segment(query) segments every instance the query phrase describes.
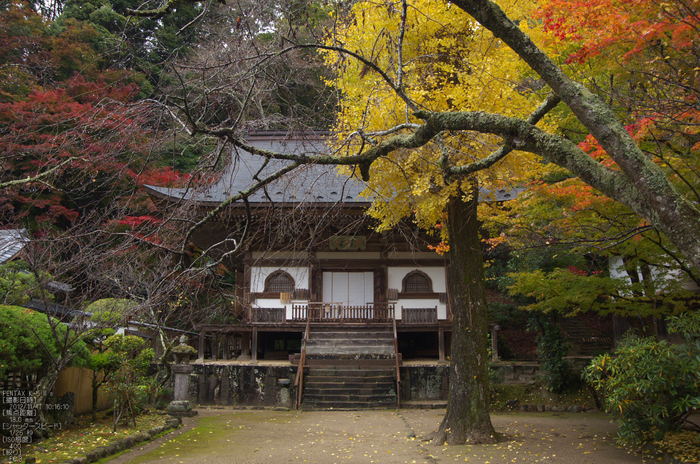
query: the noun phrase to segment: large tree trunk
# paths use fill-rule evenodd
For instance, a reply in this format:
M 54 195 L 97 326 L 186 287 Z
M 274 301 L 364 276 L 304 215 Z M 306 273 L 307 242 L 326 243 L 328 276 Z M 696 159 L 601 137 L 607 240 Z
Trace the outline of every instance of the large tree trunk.
M 449 394 L 446 414 L 433 440 L 433 444 L 495 443 L 495 433 L 489 417 L 489 384 L 487 342 L 488 324 L 484 285 L 483 264 L 477 214 L 478 190 L 475 183 L 467 202 L 460 195 L 450 201 L 448 208 L 448 217 L 450 270 L 449 274 L 450 300 L 453 316 Z

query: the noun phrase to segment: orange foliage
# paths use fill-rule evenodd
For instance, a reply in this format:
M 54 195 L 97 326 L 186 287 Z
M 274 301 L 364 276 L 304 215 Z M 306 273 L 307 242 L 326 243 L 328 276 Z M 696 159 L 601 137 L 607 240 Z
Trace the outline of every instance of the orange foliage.
M 662 43 L 678 51 L 691 51 L 697 45 L 698 39 L 697 29 L 700 25 L 700 19 L 688 1 L 686 7 L 673 8 L 670 3 L 657 0 L 549 0 L 540 4 L 540 8 L 537 16 L 543 21 L 545 30 L 550 33 L 550 39 L 556 42 L 575 42 L 580 44 L 579 48 L 568 56 L 568 62 L 582 63 L 611 46 L 625 44 L 627 49 L 622 58 L 626 60 Z

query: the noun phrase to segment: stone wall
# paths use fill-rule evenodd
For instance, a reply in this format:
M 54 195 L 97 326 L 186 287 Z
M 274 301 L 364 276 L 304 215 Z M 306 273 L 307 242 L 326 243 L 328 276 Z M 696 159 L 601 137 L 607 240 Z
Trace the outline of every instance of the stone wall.
M 291 380 L 292 385 L 296 375 L 296 366 L 227 365 L 204 364 L 194 365 L 194 372 L 190 375 L 189 390 L 189 400 L 196 404 L 236 405 L 245 406 L 274 407 L 277 403 L 277 399 L 282 388 L 277 380 L 284 379 Z
M 190 375 L 189 390 L 189 400 L 194 404 L 231 405 L 253 407 L 273 407 L 278 405 L 281 391 L 284 387 L 280 385 L 280 380 L 288 381 L 291 386 L 288 392 L 293 399 L 295 394 L 293 385 L 296 375 L 296 366 L 245 365 L 241 364 L 208 364 L 194 364 L 194 372 Z M 431 364 L 429 365 L 410 365 L 401 367 L 402 382 L 401 387 L 402 401 L 438 401 L 447 399 L 449 380 L 449 364 Z M 504 363 L 495 363 L 492 367 L 499 382 L 507 384 L 530 384 L 536 382 L 539 374 L 539 365 L 535 363 Z
M 190 375 L 189 390 L 189 400 L 194 404 L 231 405 L 253 407 L 274 407 L 278 404 L 282 387 L 279 380 L 288 380 L 291 385 L 289 393 L 293 399 L 295 394 L 293 385 L 296 375 L 296 366 L 241 365 L 237 364 L 220 365 L 208 364 L 194 364 L 194 372 Z M 408 401 L 433 400 L 445 400 L 447 396 L 449 371 L 449 365 L 430 365 L 428 366 L 405 366 L 401 368 L 402 382 L 402 399 Z
M 401 367 L 401 395 L 402 401 L 418 401 L 447 400 L 448 391 L 449 369 L 449 365 L 405 366 Z
M 521 362 L 515 363 L 507 363 L 497 363 L 492 365 L 491 369 L 496 372 L 496 377 L 500 383 L 509 384 L 532 384 L 537 382 L 540 368 L 538 363 L 525 363 Z
M 541 376 L 539 362 L 514 362 L 503 361 L 492 364 L 491 369 L 495 371 L 499 382 L 507 384 L 532 384 L 537 383 Z M 572 357 L 565 358 L 571 365 L 575 376 L 579 376 L 582 371 L 591 361 L 591 357 L 586 356 Z

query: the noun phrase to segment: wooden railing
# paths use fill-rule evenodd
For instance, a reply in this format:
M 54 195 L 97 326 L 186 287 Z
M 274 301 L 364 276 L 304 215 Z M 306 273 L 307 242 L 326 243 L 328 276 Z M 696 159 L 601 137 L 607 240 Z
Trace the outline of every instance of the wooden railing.
M 310 303 L 306 305 L 293 305 L 292 312 L 292 321 L 331 322 L 389 322 L 395 319 L 394 315 L 395 311 L 393 303 L 373 303 L 365 305 L 350 306 L 346 306 L 340 303 Z
M 430 308 L 406 308 L 402 307 L 402 321 L 405 323 L 428 323 L 437 322 L 437 306 Z
M 401 380 L 400 369 L 399 354 L 396 321 L 394 317 L 393 322 L 393 332 L 394 336 L 395 356 L 396 378 L 396 382 L 397 408 L 401 408 Z
M 299 362 L 298 367 L 297 375 L 295 381 L 295 386 L 297 395 L 297 399 L 296 403 L 297 409 L 300 409 L 301 407 L 303 396 L 303 376 L 306 353 L 306 346 L 310 333 L 310 320 L 307 320 L 307 324 L 302 342 L 302 349 Z
M 305 322 L 309 320 L 313 322 L 392 322 L 395 318 L 395 308 L 394 303 L 370 303 L 366 305 L 359 305 L 347 306 L 340 303 L 319 303 L 298 304 L 292 305 L 292 322 Z M 437 306 L 424 308 L 402 308 L 402 314 L 401 319 L 403 323 L 434 323 L 438 321 Z M 251 311 L 251 322 L 258 323 L 286 323 L 286 308 L 257 308 L 253 307 Z
M 251 322 L 262 323 L 284 323 L 286 319 L 286 308 L 251 308 Z

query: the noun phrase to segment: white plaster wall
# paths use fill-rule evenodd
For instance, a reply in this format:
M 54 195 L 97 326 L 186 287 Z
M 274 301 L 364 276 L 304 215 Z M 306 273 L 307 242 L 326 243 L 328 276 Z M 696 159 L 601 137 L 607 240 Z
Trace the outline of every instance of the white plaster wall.
M 387 271 L 388 277 L 388 288 L 395 288 L 400 291 L 403 278 L 409 273 L 417 269 L 425 273 L 431 278 L 434 292 L 439 293 L 446 292 L 445 270 L 441 267 L 389 267 Z M 251 292 L 263 292 L 265 280 L 271 273 L 280 270 L 287 272 L 294 278 L 296 288 L 308 289 L 308 267 L 252 267 L 251 272 Z M 402 318 L 401 307 L 412 308 L 425 308 L 437 306 L 438 318 L 442 320 L 447 319 L 447 306 L 436 299 L 399 299 L 395 304 L 397 320 Z M 285 307 L 287 320 L 292 318 L 292 304 L 306 304 L 306 301 L 294 301 L 290 304 L 285 305 L 281 303 L 279 298 L 259 298 L 254 302 L 254 307 L 278 308 Z
M 251 267 L 251 292 L 264 292 L 265 279 L 272 273 L 279 270 L 287 272 L 291 275 L 295 282 L 295 288 L 300 289 L 308 289 L 308 267 Z
M 388 275 L 388 288 L 394 288 L 401 291 L 402 287 L 402 281 L 407 274 L 415 270 L 421 271 L 428 275 L 432 281 L 433 291 L 437 293 L 442 293 L 446 292 L 445 267 L 389 267 L 387 271 Z
M 397 320 L 402 318 L 402 307 L 409 308 L 432 308 L 437 306 L 437 316 L 439 320 L 443 320 L 447 319 L 447 308 L 446 304 L 440 303 L 436 297 L 435 299 L 400 299 L 396 302 L 395 309 L 395 316 Z
M 419 270 L 429 276 L 432 282 L 433 291 L 436 293 L 446 293 L 446 279 L 444 267 L 389 267 L 387 271 L 388 275 L 388 288 L 394 288 L 402 291 L 402 281 L 407 274 L 415 270 Z M 408 299 L 404 298 L 396 301 L 396 318 L 400 319 L 402 316 L 401 306 L 408 308 L 428 308 L 437 306 L 438 319 L 443 320 L 447 318 L 447 305 L 439 302 L 439 298 L 429 299 Z
M 254 303 L 252 307 L 265 308 L 280 308 L 288 306 L 283 304 L 282 304 L 280 298 L 257 298 Z
M 291 320 L 293 317 L 293 305 L 304 305 L 308 304 L 308 300 L 292 300 L 292 304 L 282 304 L 280 299 L 266 298 L 259 298 L 253 303 L 252 307 L 263 308 L 285 308 L 285 316 L 286 320 Z

